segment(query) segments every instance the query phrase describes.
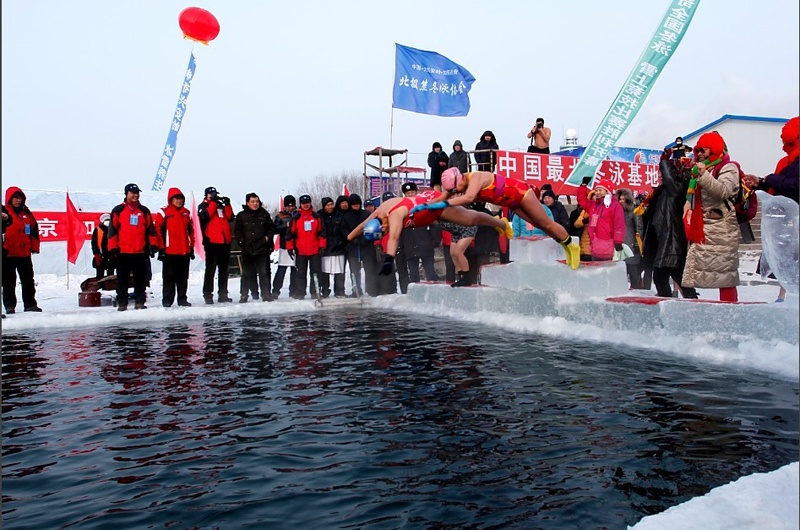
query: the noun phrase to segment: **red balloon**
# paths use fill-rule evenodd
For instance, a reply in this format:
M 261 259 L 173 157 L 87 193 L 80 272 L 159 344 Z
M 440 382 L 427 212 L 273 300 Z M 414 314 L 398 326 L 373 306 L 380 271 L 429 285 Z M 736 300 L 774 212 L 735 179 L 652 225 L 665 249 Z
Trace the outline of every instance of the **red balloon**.
M 179 25 L 185 37 L 205 44 L 213 40 L 218 36 L 220 29 L 219 23 L 212 13 L 204 9 L 197 7 L 190 7 L 183 10 L 179 15 Z

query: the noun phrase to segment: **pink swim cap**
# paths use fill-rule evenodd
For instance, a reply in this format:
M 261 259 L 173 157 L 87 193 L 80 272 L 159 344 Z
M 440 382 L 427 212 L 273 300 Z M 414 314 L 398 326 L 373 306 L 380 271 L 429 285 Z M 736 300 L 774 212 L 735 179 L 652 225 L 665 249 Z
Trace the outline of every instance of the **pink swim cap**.
M 451 167 L 444 171 L 441 178 L 442 184 L 442 189 L 449 192 L 451 190 L 455 188 L 458 184 L 464 180 L 463 174 L 455 167 Z

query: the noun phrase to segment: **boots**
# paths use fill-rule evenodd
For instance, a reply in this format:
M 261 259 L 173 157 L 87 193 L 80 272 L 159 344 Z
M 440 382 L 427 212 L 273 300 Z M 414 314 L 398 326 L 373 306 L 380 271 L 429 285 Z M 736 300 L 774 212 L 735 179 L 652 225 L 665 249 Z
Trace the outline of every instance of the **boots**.
M 458 278 L 455 282 L 451 284 L 451 287 L 457 287 L 473 285 L 469 278 L 468 271 L 464 272 L 459 271 L 457 274 L 457 278 Z

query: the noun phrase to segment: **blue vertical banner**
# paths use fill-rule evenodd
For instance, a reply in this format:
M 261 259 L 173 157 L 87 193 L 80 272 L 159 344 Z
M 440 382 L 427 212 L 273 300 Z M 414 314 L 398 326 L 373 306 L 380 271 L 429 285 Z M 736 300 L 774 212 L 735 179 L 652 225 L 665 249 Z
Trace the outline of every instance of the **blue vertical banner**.
M 413 112 L 447 117 L 467 115 L 470 109 L 469 92 L 475 79 L 468 70 L 447 58 L 435 52 L 421 50 L 396 44 L 396 65 L 392 107 Z
M 191 53 L 188 67 L 185 73 L 175 112 L 172 119 L 166 143 L 161 155 L 157 172 L 151 191 L 160 191 L 166 179 L 168 170 L 175 153 L 178 133 L 181 127 L 183 118 L 186 112 L 187 103 L 191 87 L 191 82 L 194 76 L 196 66 L 194 54 Z
M 647 97 L 660 74 L 678 46 L 686 32 L 700 0 L 672 0 L 670 6 L 649 42 L 601 123 L 567 180 L 566 184 L 578 186 L 584 177 L 591 176 L 593 180 L 602 162 L 633 120 Z

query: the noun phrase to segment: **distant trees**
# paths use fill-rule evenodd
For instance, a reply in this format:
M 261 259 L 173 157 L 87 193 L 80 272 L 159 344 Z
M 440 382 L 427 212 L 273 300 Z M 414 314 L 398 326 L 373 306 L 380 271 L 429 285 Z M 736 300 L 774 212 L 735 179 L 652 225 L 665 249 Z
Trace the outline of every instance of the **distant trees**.
M 355 170 L 348 170 L 342 171 L 337 175 L 318 175 L 311 178 L 300 180 L 296 185 L 289 189 L 286 193 L 293 195 L 297 198 L 301 195 L 306 194 L 311 196 L 314 209 L 319 209 L 321 206 L 321 199 L 324 197 L 330 197 L 334 200 L 343 193 L 343 185 L 346 185 L 350 193 L 357 193 L 365 199 L 363 190 L 364 182 L 363 175 L 359 172 Z M 262 199 L 268 211 L 273 212 L 278 211 L 278 204 L 274 202 L 269 202 Z

